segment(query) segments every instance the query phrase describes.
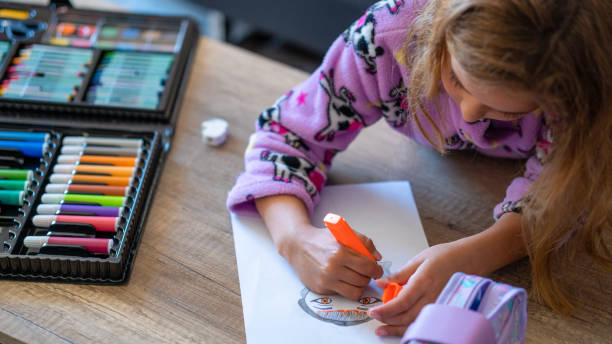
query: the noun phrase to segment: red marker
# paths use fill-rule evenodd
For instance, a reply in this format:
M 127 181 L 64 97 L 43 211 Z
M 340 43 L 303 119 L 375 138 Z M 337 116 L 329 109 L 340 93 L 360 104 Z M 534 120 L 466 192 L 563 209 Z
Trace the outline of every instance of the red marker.
M 73 246 L 81 246 L 91 253 L 110 254 L 113 243 L 113 239 L 89 238 L 63 237 L 55 236 L 27 236 L 24 240 L 24 245 L 29 248 L 40 248 L 47 244 L 51 244 Z
M 97 231 L 104 232 L 116 232 L 121 219 L 120 217 L 85 216 L 65 215 L 35 215 L 32 220 L 33 224 L 38 227 L 43 227 L 47 228 L 54 224 L 91 224 Z

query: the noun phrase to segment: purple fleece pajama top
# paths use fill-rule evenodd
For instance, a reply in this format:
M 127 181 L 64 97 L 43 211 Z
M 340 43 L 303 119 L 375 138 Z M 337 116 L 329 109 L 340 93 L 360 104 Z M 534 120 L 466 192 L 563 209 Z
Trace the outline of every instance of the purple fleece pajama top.
M 383 118 L 391 127 L 421 144 L 431 146 L 418 128 L 414 117 L 419 116 L 420 121 L 432 138 L 437 137 L 422 113 L 408 113 L 404 81 L 408 79 L 410 71 L 405 62 L 406 29 L 414 18 L 415 10 L 423 0 L 386 0 L 375 3 L 360 18 L 338 37 L 328 51 L 321 66 L 306 80 L 286 93 L 256 119 L 255 128 L 245 153 L 245 172 L 239 175 L 227 199 L 228 209 L 235 213 L 257 215 L 253 199 L 278 194 L 289 194 L 301 199 L 311 214 L 319 198 L 319 193 L 324 184 L 334 156 L 348 147 L 361 130 Z M 505 158 L 528 159 L 524 176 L 514 179 L 507 189 L 505 199 L 494 208 L 494 215 L 496 219 L 506 212 L 520 212 L 521 202 L 529 186 L 541 172 L 543 158 L 551 143 L 550 132 L 544 125 L 543 115 L 529 114 L 515 121 L 503 121 L 486 119 L 473 123 L 464 122 L 458 106 L 442 88 L 441 93 L 435 100 L 425 102 L 425 107 L 443 132 L 446 150 L 471 149 L 486 155 Z M 433 101 L 438 101 L 439 114 Z

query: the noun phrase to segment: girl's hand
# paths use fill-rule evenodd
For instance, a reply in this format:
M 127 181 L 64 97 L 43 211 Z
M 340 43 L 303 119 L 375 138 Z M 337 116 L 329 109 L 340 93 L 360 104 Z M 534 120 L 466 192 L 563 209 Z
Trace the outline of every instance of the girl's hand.
M 369 312 L 369 316 L 387 324 L 376 329 L 376 334 L 380 336 L 402 336 L 408 327 L 415 319 L 424 306 L 434 302 L 454 272 L 463 271 L 467 265 L 467 254 L 460 240 L 452 243 L 441 244 L 431 247 L 423 251 L 412 259 L 398 272 L 391 276 L 376 281 L 377 286 L 384 289 L 388 283 L 395 282 L 403 285 L 403 289 L 396 298 L 383 305 L 373 308 Z
M 289 242 L 285 243 L 286 247 L 283 254 L 296 271 L 301 281 L 311 290 L 320 294 L 339 294 L 350 299 L 357 300 L 361 297 L 365 288 L 372 278 L 380 278 L 383 273 L 382 268 L 370 259 L 338 243 L 330 232 L 326 229 L 317 228 L 308 224 L 303 224 L 294 233 Z M 369 238 L 356 232 L 361 241 L 377 260 L 383 258 Z

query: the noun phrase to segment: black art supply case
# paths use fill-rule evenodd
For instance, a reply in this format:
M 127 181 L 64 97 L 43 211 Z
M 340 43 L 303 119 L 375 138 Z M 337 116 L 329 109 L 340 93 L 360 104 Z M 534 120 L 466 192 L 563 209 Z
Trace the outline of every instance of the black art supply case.
M 0 42 L 11 43 L 0 68 L 0 80 L 5 80 L 11 63 L 24 47 L 35 44 L 92 50 L 93 58 L 73 101 L 67 102 L 43 101 L 0 97 L 0 131 L 43 132 L 50 134 L 46 151 L 40 160 L 24 157 L 19 152 L 15 153 L 16 159 L 35 172 L 26 194 L 22 207 L 1 206 L 0 227 L 0 279 L 7 279 L 77 283 L 114 284 L 127 282 L 166 156 L 170 148 L 171 140 L 199 35 L 196 24 L 187 17 L 164 17 L 107 12 L 77 10 L 69 6 L 69 2 L 53 3 L 48 7 L 27 6 L 0 2 L 0 17 L 3 22 L 0 32 Z M 109 255 L 92 254 L 79 245 L 47 245 L 39 249 L 26 247 L 23 241 L 26 236 L 48 235 L 50 229 L 34 226 L 33 219 L 63 146 L 62 139 L 67 136 L 81 136 L 142 139 L 143 143 L 137 165 L 116 232 L 103 236 L 113 240 Z M 171 54 L 173 58 L 159 103 L 155 108 L 143 108 L 128 106 L 90 104 L 85 101 L 90 81 L 103 56 L 110 52 L 121 52 L 157 54 Z M 80 237 L 93 236 L 93 231 L 85 227 L 74 228 L 59 225 L 52 229 L 53 234 Z M 108 31 L 104 40 L 100 40 L 102 31 L 108 25 L 116 27 L 117 33 L 131 29 L 132 42 L 122 42 L 120 35 L 114 40 Z M 136 30 L 160 31 L 159 35 L 151 33 L 151 37 L 158 38 L 152 48 L 150 39 L 134 37 Z M 95 27 L 98 37 L 89 36 L 89 47 L 84 47 L 83 35 L 92 29 L 86 25 Z M 74 29 L 59 26 L 66 22 L 75 24 Z M 10 154 L 0 148 L 0 155 Z

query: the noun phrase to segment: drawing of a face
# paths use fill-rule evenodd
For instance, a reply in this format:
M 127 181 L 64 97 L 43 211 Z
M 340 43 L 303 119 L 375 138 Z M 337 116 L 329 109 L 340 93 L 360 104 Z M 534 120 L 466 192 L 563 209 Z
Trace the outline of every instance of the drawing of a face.
M 304 288 L 301 293 L 301 297 L 298 303 L 303 310 L 308 314 L 319 320 L 342 326 L 350 326 L 360 324 L 372 320 L 367 314 L 368 309 L 380 303 L 381 299 L 376 291 L 368 287 L 358 302 L 351 300 L 338 295 L 321 295 L 309 290 L 308 288 Z

